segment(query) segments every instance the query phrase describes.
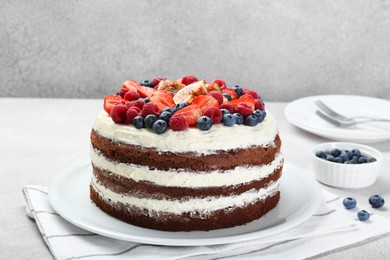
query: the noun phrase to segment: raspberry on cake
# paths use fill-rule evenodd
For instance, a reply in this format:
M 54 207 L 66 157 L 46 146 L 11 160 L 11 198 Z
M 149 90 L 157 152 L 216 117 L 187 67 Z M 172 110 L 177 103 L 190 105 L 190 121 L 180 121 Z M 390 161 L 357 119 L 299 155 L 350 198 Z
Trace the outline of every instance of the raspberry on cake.
M 208 83 L 193 76 L 186 76 L 175 81 L 163 78 L 142 81 L 142 84 L 132 80 L 125 80 L 117 95 L 110 95 L 105 98 L 103 104 L 103 111 L 99 114 L 91 131 L 91 158 L 93 173 L 90 184 L 90 198 L 101 210 L 114 217 L 134 225 L 147 228 L 170 231 L 214 230 L 246 224 L 261 217 L 277 206 L 280 196 L 279 186 L 284 160 L 276 120 L 270 112 L 265 110 L 263 102 L 255 91 L 238 87 L 228 88 L 223 80 L 214 80 Z

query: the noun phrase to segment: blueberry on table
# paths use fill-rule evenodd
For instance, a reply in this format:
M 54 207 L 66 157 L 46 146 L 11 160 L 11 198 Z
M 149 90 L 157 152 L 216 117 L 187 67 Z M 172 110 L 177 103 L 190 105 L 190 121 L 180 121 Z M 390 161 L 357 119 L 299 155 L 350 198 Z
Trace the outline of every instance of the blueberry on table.
M 223 109 L 225 108 L 221 109 L 220 110 L 223 116 L 227 114 L 231 114 L 229 110 L 227 109 Z
M 150 87 L 154 87 L 153 82 L 154 81 L 147 80 L 143 80 L 140 84 L 141 86 Z
M 385 203 L 385 201 L 383 197 L 379 195 L 373 195 L 369 197 L 369 204 L 374 208 L 378 208 L 383 207 L 383 206 Z
M 167 122 L 168 123 L 173 114 L 173 112 L 169 111 L 165 110 L 167 111 L 162 111 L 159 117 L 159 119 L 161 119 Z
M 367 221 L 370 217 L 370 213 L 364 210 L 361 210 L 357 212 L 357 216 L 360 221 Z
M 353 149 L 352 152 L 352 156 L 355 156 L 360 157 L 361 155 L 361 153 L 359 149 Z
M 343 200 L 343 204 L 346 209 L 352 209 L 356 207 L 357 202 L 354 198 L 350 197 L 348 197 Z

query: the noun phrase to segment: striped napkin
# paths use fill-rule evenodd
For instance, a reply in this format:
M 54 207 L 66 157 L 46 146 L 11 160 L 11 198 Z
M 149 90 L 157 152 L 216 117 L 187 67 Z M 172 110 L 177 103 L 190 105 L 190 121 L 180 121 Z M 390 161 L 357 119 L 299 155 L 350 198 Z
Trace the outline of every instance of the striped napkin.
M 317 212 L 307 220 L 299 225 L 282 233 L 259 239 L 229 244 L 191 247 L 158 246 L 117 240 L 92 233 L 72 225 L 55 212 L 49 204 L 47 194 L 48 187 L 29 185 L 22 188 L 26 204 L 26 214 L 35 220 L 43 238 L 55 259 L 129 259 L 180 259 L 259 259 L 301 259 L 321 254 L 331 250 L 367 240 L 390 232 L 390 221 L 375 214 L 366 222 L 361 222 L 356 219 L 356 210 L 345 210 L 342 204 L 342 199 L 326 191 L 322 191 L 323 202 Z

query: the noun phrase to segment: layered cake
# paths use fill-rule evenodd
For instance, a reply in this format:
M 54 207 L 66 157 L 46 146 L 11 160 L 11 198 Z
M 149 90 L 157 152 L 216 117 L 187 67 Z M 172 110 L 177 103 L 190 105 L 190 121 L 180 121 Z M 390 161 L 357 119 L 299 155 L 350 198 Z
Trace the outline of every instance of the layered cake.
M 228 88 L 223 80 L 214 80 L 208 83 L 193 76 L 187 76 L 175 81 L 163 78 L 158 78 L 140 83 L 130 80 L 125 81 L 117 94 L 106 96 L 104 100 L 104 109 L 98 116 L 91 132 L 91 158 L 93 171 L 90 187 L 90 198 L 101 210 L 114 217 L 137 226 L 166 231 L 184 231 L 221 229 L 245 224 L 261 217 L 277 206 L 280 196 L 280 181 L 283 165 L 283 157 L 280 151 L 281 145 L 276 121 L 256 92 L 239 86 Z

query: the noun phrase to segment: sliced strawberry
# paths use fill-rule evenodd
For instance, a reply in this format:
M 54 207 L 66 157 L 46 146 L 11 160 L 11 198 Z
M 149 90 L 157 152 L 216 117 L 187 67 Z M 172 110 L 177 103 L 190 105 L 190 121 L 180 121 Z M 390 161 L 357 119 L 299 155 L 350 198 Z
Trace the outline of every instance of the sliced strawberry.
M 152 95 L 156 90 L 153 88 L 143 86 L 139 85 L 137 87 L 137 91 L 140 95 L 141 97 L 145 98 L 147 98 L 145 97 L 150 98 Z
M 178 115 L 182 115 L 186 120 L 188 124 L 189 125 L 191 126 L 196 125 L 197 121 L 197 120 L 202 114 L 202 112 L 200 108 L 199 108 L 195 105 L 190 105 L 188 106 L 183 108 L 175 112 L 174 116 Z
M 240 98 L 227 102 L 230 104 L 235 108 L 238 104 L 243 103 L 245 103 L 249 105 L 252 110 L 255 108 L 254 100 L 252 96 L 247 94 L 243 94 Z
M 105 111 L 109 114 L 110 114 L 112 109 L 116 104 L 121 102 L 125 103 L 125 100 L 123 99 L 118 95 L 109 95 L 104 98 L 104 102 L 103 106 Z
M 234 100 L 238 98 L 238 97 L 237 93 L 231 88 L 224 88 L 226 89 L 222 89 L 222 93 L 226 93 L 230 94 L 230 95 L 233 101 Z
M 164 91 L 160 90 L 156 91 L 155 91 L 150 98 L 150 102 L 153 102 L 157 104 L 160 110 L 161 110 L 167 107 L 173 108 L 175 105 L 174 101 L 173 100 L 173 96 Z
M 223 89 L 227 88 L 227 86 L 224 80 L 219 79 L 216 79 L 212 80 L 210 84 L 214 84 L 215 83 L 221 88 L 219 89 Z
M 214 97 L 207 95 L 201 95 L 196 97 L 195 97 L 192 103 L 192 105 L 195 105 L 196 107 L 201 109 L 203 115 L 207 109 L 211 107 L 215 107 L 217 108 L 219 107 L 219 103 L 218 102 Z
M 137 92 L 137 90 L 140 85 L 139 83 L 133 80 L 126 80 L 122 85 L 121 90 L 126 90 L 130 91 L 129 90 Z

